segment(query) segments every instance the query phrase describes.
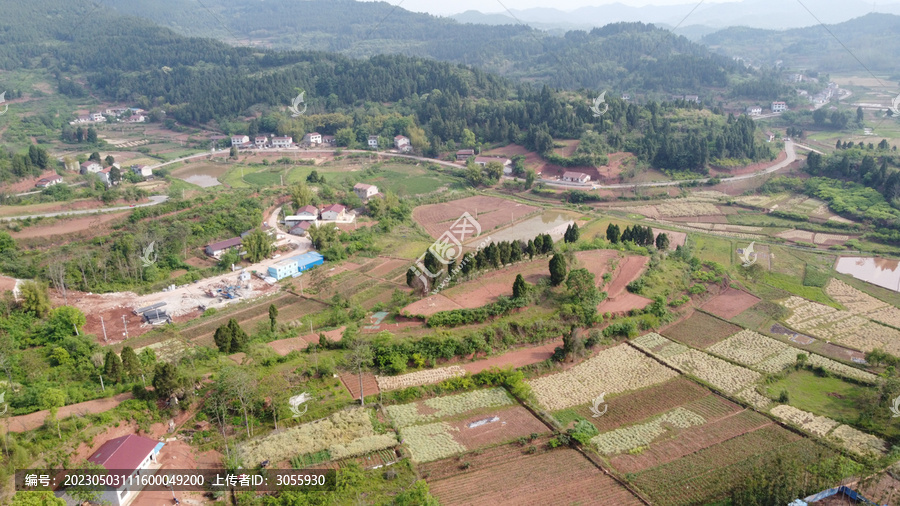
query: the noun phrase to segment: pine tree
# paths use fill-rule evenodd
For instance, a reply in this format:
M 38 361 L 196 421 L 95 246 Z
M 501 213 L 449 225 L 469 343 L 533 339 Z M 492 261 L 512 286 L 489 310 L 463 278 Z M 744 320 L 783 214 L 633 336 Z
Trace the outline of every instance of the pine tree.
M 669 239 L 667 233 L 660 233 L 656 238 L 655 244 L 657 249 L 661 251 L 667 250 L 669 246 Z
M 610 223 L 607 228 L 606 234 L 608 242 L 615 244 L 619 242 L 621 237 L 621 233 L 618 225 Z
M 517 273 L 513 286 L 513 299 L 519 299 L 525 297 L 527 290 L 527 285 L 522 275 Z
M 125 375 L 130 378 L 137 378 L 142 373 L 142 369 L 140 361 L 134 350 L 129 346 L 125 346 L 121 353 L 121 358 L 123 366 L 123 370 Z
M 270 330 L 275 333 L 277 323 L 278 311 L 274 304 L 271 304 L 268 309 L 268 313 L 270 322 Z
M 551 259 L 549 265 L 551 286 L 559 286 L 566 279 L 567 269 L 565 258 L 561 254 L 556 254 Z
M 123 378 L 123 365 L 121 359 L 111 350 L 106 353 L 104 364 L 104 375 L 108 381 L 116 383 L 120 382 Z

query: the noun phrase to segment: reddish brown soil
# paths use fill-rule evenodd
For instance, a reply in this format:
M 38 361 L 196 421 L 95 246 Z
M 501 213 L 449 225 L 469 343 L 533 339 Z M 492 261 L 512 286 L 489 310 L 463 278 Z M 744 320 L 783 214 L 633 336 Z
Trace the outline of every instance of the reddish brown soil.
M 523 262 L 494 271 L 491 271 L 471 281 L 466 282 L 420 300 L 405 307 L 403 311 L 411 315 L 418 315 L 429 316 L 440 311 L 463 308 L 477 308 L 495 301 L 502 295 L 511 296 L 513 283 L 517 275 L 521 274 L 527 283 L 535 284 L 542 278 L 549 276 L 548 260 L 544 257 L 527 262 Z
M 453 428 L 450 432 L 455 440 L 469 450 L 509 441 L 535 433 L 539 434 L 549 432 L 550 429 L 523 407 L 519 405 L 512 407 L 492 412 L 486 412 L 475 416 L 449 423 Z M 500 420 L 469 429 L 468 424 L 496 416 Z
M 632 473 L 669 463 L 690 454 L 715 445 L 727 440 L 772 424 L 771 420 L 753 411 L 745 410 L 718 420 L 688 429 L 679 434 L 675 438 L 653 444 L 649 448 L 637 455 L 624 454 L 613 457 L 610 462 L 615 469 L 622 473 Z
M 725 224 L 729 223 L 725 215 L 706 215 L 704 216 L 695 216 L 673 217 L 666 217 L 665 220 L 668 221 L 683 223 L 702 223 Z
M 39 176 L 24 179 L 15 183 L 11 183 L 0 185 L 0 192 L 7 193 L 21 193 L 33 191 L 38 191 L 41 189 L 35 188 L 35 185 L 40 179 L 57 175 L 55 171 L 46 171 Z M 7 101 L 8 103 L 12 103 L 11 101 Z
M 413 212 L 413 218 L 418 223 L 433 237 L 437 239 L 451 228 L 451 227 L 466 211 L 477 221 L 481 228 L 481 233 L 484 234 L 501 226 L 508 225 L 511 220 L 515 221 L 526 215 L 539 210 L 539 208 L 496 197 L 482 196 L 476 196 L 453 201 L 416 207 Z M 471 239 L 472 235 L 467 235 L 462 242 Z
M 407 266 L 411 263 L 407 260 L 393 259 L 389 259 L 372 269 L 366 272 L 367 275 L 384 279 L 384 276 L 397 269 L 404 266 Z
M 623 258 L 619 263 L 612 280 L 606 288 L 609 297 L 598 306 L 598 310 L 602 313 L 608 312 L 616 314 L 628 311 L 637 308 L 643 308 L 652 301 L 648 299 L 626 291 L 626 286 L 640 276 L 649 261 L 648 257 L 634 255 Z
M 360 391 L 359 375 L 352 372 L 341 372 L 339 375 L 341 382 L 348 391 L 353 399 L 359 399 Z M 365 396 L 378 394 L 380 390 L 375 379 L 374 374 L 365 371 L 362 375 L 362 381 Z
M 461 365 L 468 373 L 473 374 L 486 370 L 492 367 L 504 368 L 509 367 L 517 368 L 541 362 L 550 358 L 553 354 L 555 348 L 562 345 L 562 338 L 539 346 L 517 349 L 498 356 L 489 357 L 483 360 L 479 360 Z
M 161 469 L 224 469 L 223 463 L 225 457 L 220 453 L 213 450 L 199 453 L 187 443 L 181 440 L 168 442 L 161 450 L 157 458 L 161 464 Z M 173 504 L 172 491 L 141 491 L 131 504 L 131 506 L 159 506 L 164 505 L 169 506 Z M 192 492 L 176 491 L 175 495 L 181 503 L 190 506 L 197 506 L 210 503 L 209 499 L 204 497 L 202 492 Z
M 34 225 L 24 228 L 18 232 L 10 232 L 11 236 L 16 239 L 44 238 L 54 236 L 77 234 L 81 237 L 95 237 L 109 232 L 110 228 L 104 225 L 124 218 L 129 215 L 131 211 L 123 211 L 119 213 L 107 213 L 94 216 L 84 216 L 80 218 L 74 218 L 58 220 L 51 225 Z M 88 234 L 79 234 L 79 232 L 91 232 Z
M 7 291 L 11 291 L 15 289 L 16 282 L 15 278 L 11 278 L 6 276 L 0 276 L 0 293 Z
M 656 229 L 654 237 L 654 241 L 658 237 L 660 233 L 664 233 L 668 236 L 669 240 L 669 244 L 668 251 L 674 251 L 677 246 L 684 246 L 686 239 L 686 232 L 681 232 L 666 230 L 662 230 Z
M 609 265 L 611 260 L 619 257 L 619 252 L 612 250 L 589 250 L 576 252 L 575 256 L 578 261 L 577 265 L 569 266 L 569 269 L 584 268 L 593 274 L 598 286 L 602 283 L 602 275 L 609 271 Z
M 444 505 L 506 505 L 593 504 L 599 503 L 626 506 L 643 504 L 640 500 L 574 450 L 566 448 L 555 449 L 546 453 L 525 454 L 520 446 L 506 445 L 478 455 L 468 454 L 464 456 L 469 467 L 463 471 L 458 459 L 447 459 L 436 464 L 457 468 L 457 474 L 447 478 L 430 482 L 430 491 Z
M 677 377 L 667 382 L 628 394 L 617 396 L 607 399 L 607 411 L 603 416 L 594 418 L 590 409 L 590 405 L 579 406 L 573 409 L 579 414 L 590 421 L 602 432 L 614 429 L 641 421 L 649 417 L 661 414 L 675 408 L 712 395 L 710 391 L 695 383 L 682 377 Z
M 11 216 L 48 213 L 55 212 L 91 209 L 99 209 L 105 207 L 119 207 L 124 205 L 128 205 L 149 202 L 149 198 L 142 201 L 129 201 L 121 200 L 114 202 L 108 206 L 102 202 L 97 200 L 83 200 L 63 203 L 49 204 L 40 204 L 32 206 L 3 206 L 0 210 L 0 215 L 5 216 Z
M 865 359 L 865 354 L 859 351 L 853 350 L 829 343 L 824 343 L 822 350 L 822 354 L 834 358 L 846 361 L 852 361 L 854 358 L 859 359 Z
M 132 394 L 129 392 L 116 395 L 112 397 L 93 400 L 66 406 L 59 408 L 57 416 L 60 420 L 72 415 L 79 416 L 104 412 L 114 408 L 124 401 L 133 398 Z M 23 432 L 32 430 L 42 426 L 49 415 L 49 411 L 44 410 L 33 413 L 12 417 L 9 420 L 9 428 L 10 432 Z
M 313 333 L 298 337 L 279 340 L 266 343 L 280 355 L 284 356 L 295 350 L 301 351 L 305 349 L 311 343 L 319 344 L 320 339 L 319 333 Z M 342 327 L 328 331 L 322 332 L 330 341 L 339 342 L 346 327 Z
M 726 319 L 733 318 L 742 312 L 759 302 L 759 298 L 746 292 L 732 288 L 728 288 L 727 290 L 712 298 L 701 307 L 706 311 Z
M 690 346 L 704 349 L 740 331 L 741 327 L 723 321 L 701 312 L 694 312 L 689 318 L 664 329 L 661 333 L 665 336 Z

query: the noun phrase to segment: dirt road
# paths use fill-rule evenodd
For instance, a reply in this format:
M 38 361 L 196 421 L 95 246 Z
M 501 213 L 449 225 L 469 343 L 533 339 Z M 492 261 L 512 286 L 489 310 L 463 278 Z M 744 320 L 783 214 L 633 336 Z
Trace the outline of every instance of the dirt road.
M 132 399 L 133 395 L 129 392 L 120 394 L 109 398 L 98 399 L 70 405 L 59 408 L 57 416 L 60 420 L 73 415 L 81 416 L 100 413 L 113 409 L 125 400 Z M 24 415 L 16 416 L 9 418 L 9 431 L 18 433 L 33 430 L 42 426 L 49 415 L 49 410 L 44 410 Z M 6 425 L 0 425 L 0 432 L 5 431 Z

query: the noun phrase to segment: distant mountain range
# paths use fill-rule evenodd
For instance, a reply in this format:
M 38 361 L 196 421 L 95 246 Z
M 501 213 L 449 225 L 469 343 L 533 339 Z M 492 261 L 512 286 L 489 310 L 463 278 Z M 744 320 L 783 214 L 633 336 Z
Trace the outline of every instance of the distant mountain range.
M 704 36 L 701 42 L 714 51 L 724 55 L 743 58 L 749 62 L 770 66 L 780 59 L 785 67 L 815 70 L 825 72 L 857 72 L 865 74 L 869 71 L 896 76 L 900 74 L 900 16 L 888 14 L 869 14 L 858 18 L 829 26 L 827 31 L 819 26 L 778 31 L 739 27 L 729 28 Z
M 484 14 L 477 11 L 467 11 L 450 17 L 460 22 L 496 25 L 525 23 L 536 28 L 554 30 L 588 29 L 616 22 L 631 22 L 638 21 L 671 28 L 678 27 L 676 33 L 693 38 L 724 28 L 737 26 L 775 30 L 808 27 L 821 23 L 830 24 L 839 23 L 874 12 L 900 15 L 900 3 L 882 3 L 877 5 L 859 0 L 817 0 L 805 3 L 809 11 L 798 2 L 777 0 L 744 0 L 739 2 L 715 3 L 702 3 L 698 8 L 695 2 L 676 5 L 634 7 L 618 3 L 580 8 L 569 12 L 551 8 L 536 8 L 520 10 L 511 9 L 512 16 L 507 13 L 492 13 Z

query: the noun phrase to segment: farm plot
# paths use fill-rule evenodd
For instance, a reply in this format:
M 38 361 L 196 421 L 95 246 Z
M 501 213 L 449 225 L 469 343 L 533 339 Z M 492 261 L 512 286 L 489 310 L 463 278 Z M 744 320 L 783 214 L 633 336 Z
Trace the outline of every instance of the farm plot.
M 416 386 L 438 383 L 447 379 L 466 375 L 466 370 L 459 366 L 453 366 L 419 371 L 397 376 L 377 376 L 375 377 L 379 387 L 382 392 L 406 388 Z
M 877 437 L 860 431 L 847 425 L 841 425 L 837 421 L 794 408 L 788 405 L 779 405 L 772 409 L 771 413 L 777 417 L 809 433 L 832 440 L 850 451 L 862 456 L 871 456 L 880 457 L 887 452 L 888 446 L 885 441 Z
M 652 218 L 683 217 L 708 216 L 722 214 L 718 207 L 709 202 L 689 202 L 673 201 L 660 204 L 630 208 L 629 211 Z
M 695 312 L 690 317 L 662 331 L 663 335 L 687 345 L 698 348 L 706 348 L 740 331 L 740 327 L 723 321 L 701 312 Z
M 171 338 L 166 340 L 155 343 L 139 348 L 135 349 L 135 353 L 139 353 L 146 349 L 152 350 L 159 361 L 177 362 L 185 352 L 189 349 L 189 345 L 180 339 L 176 338 Z
M 793 296 L 778 303 L 791 310 L 791 314 L 784 322 L 792 328 L 822 339 L 836 342 L 842 345 L 868 352 L 880 348 L 893 355 L 900 355 L 900 332 L 856 315 L 849 311 L 843 311 L 798 297 Z
M 524 505 L 542 506 L 548 504 L 590 504 L 598 501 L 619 506 L 638 506 L 643 504 L 639 499 L 612 478 L 601 471 L 575 450 L 567 448 L 561 448 L 528 454 L 519 446 L 505 445 L 477 454 L 466 455 L 465 471 L 457 459 L 447 459 L 424 467 L 430 490 L 443 505 L 481 505 L 485 504 L 517 506 Z M 432 479 L 427 476 L 439 474 L 440 479 Z
M 554 417 L 567 427 L 570 421 L 580 418 L 588 419 L 601 433 L 638 422 L 711 395 L 710 391 L 698 384 L 683 377 L 678 377 L 669 381 L 633 392 L 606 399 L 607 410 L 602 417 L 593 417 L 592 402 L 553 413 Z
M 730 363 L 697 350 L 684 348 L 680 349 L 677 344 L 655 333 L 650 333 L 631 341 L 634 345 L 646 350 L 672 366 L 691 374 L 706 382 L 714 387 L 733 395 L 755 383 L 762 377 L 759 373 Z M 665 351 L 673 349 L 678 351 L 674 353 Z
M 832 278 L 825 288 L 827 294 L 847 308 L 851 312 L 894 327 L 900 327 L 900 309 L 856 289 L 840 280 Z
M 548 261 L 545 257 L 531 261 L 521 262 L 479 276 L 475 279 L 461 283 L 436 294 L 426 297 L 407 306 L 402 310 L 403 314 L 429 316 L 441 311 L 464 308 L 477 308 L 495 301 L 500 295 L 512 296 L 512 285 L 517 275 L 521 274 L 528 283 L 534 284 L 543 278 L 549 276 Z
M 377 434 L 374 430 L 368 410 L 361 408 L 339 411 L 326 418 L 286 429 L 263 437 L 250 440 L 240 446 L 238 452 L 245 462 L 261 462 L 267 460 L 274 462 L 281 462 L 295 456 L 328 450 L 333 459 L 337 459 L 366 454 L 398 445 L 396 437 L 393 433 Z
M 646 307 L 651 301 L 646 298 L 626 291 L 627 285 L 639 277 L 643 272 L 649 261 L 649 257 L 639 256 L 628 256 L 621 260 L 613 279 L 606 289 L 609 297 L 598 305 L 598 312 L 618 313 Z
M 436 239 L 446 232 L 464 213 L 469 213 L 480 225 L 482 234 L 508 224 L 534 212 L 539 211 L 539 208 L 496 197 L 476 196 L 438 204 L 432 204 L 418 207 L 413 210 L 413 219 L 427 231 L 430 235 Z
M 418 403 L 387 407 L 388 413 L 400 428 L 402 440 L 409 450 L 412 461 L 420 463 L 433 461 L 488 445 L 506 442 L 520 437 L 547 432 L 548 428 L 521 406 L 514 405 L 503 389 L 490 389 L 431 399 Z M 421 423 L 432 420 L 440 420 L 432 423 Z
M 618 455 L 609 460 L 611 465 L 621 473 L 635 473 L 671 462 L 696 452 L 772 424 L 771 420 L 762 415 L 749 410 L 743 410 L 732 416 L 727 417 L 685 430 L 673 438 L 653 444 L 639 453 Z
M 713 297 L 702 306 L 704 310 L 722 318 L 729 319 L 733 318 L 739 314 L 753 306 L 761 300 L 759 298 L 741 290 L 730 288 Z
M 684 505 L 705 504 L 727 495 L 730 490 L 743 481 L 756 463 L 767 458 L 769 454 L 780 451 L 801 455 L 816 454 L 821 448 L 815 442 L 776 425 L 768 425 L 656 467 L 637 473 L 632 480 L 640 489 L 648 494 L 654 503 L 678 506 Z
M 538 401 L 543 406 L 553 411 L 575 406 L 589 402 L 602 393 L 615 394 L 631 390 L 635 390 L 659 384 L 676 377 L 678 373 L 649 358 L 625 344 L 621 344 L 601 351 L 593 357 L 563 372 L 538 378 L 528 382 Z

